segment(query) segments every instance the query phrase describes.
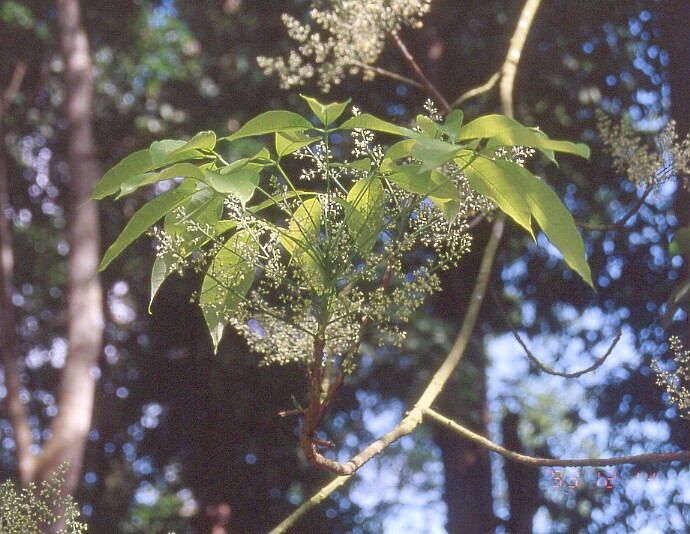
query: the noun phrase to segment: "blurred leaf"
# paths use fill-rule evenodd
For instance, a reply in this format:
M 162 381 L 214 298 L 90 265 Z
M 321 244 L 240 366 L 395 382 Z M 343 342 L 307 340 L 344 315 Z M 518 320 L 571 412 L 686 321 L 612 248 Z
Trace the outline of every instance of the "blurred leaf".
M 684 305 L 690 302 L 690 280 L 685 280 L 675 285 L 675 286 L 667 299 L 665 304 L 666 306 L 664 314 L 661 321 L 661 325 L 664 329 L 669 327 L 677 311 Z
M 676 255 L 684 253 L 690 250 L 690 227 L 686 227 L 678 230 L 675 234 L 669 245 L 669 253 L 672 255 Z

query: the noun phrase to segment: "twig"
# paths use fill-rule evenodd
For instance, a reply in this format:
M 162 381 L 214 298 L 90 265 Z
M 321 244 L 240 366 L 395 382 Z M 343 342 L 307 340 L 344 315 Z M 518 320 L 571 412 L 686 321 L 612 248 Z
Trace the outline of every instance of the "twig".
M 420 81 L 422 86 L 433 98 L 441 107 L 442 111 L 446 114 L 450 113 L 452 108 L 445 98 L 441 94 L 433 83 L 428 79 L 419 66 L 414 58 L 408 50 L 406 46 L 399 36 L 398 32 L 394 30 L 392 35 L 396 44 L 412 67 L 417 77 Z
M 483 93 L 490 91 L 497 83 L 501 76 L 501 72 L 500 71 L 493 74 L 489 80 L 484 84 L 480 86 L 473 88 L 469 90 L 464 93 L 454 101 L 451 105 L 454 108 L 458 106 L 465 101 L 470 99 Z
M 430 408 L 423 411 L 425 416 L 443 425 L 471 441 L 512 461 L 536 467 L 545 467 L 549 466 L 568 467 L 605 466 L 627 464 L 642 464 L 665 463 L 690 460 L 690 451 L 681 451 L 674 453 L 655 453 L 605 458 L 583 459 L 559 459 L 535 457 L 508 450 L 498 445 L 486 438 L 473 432 Z
M 356 60 L 352 60 L 351 64 L 359 68 L 372 71 L 379 75 L 383 76 L 417 87 L 423 87 L 423 84 L 415 80 L 396 73 L 385 69 Z
M 497 293 L 493 287 L 490 288 L 491 293 L 500 314 L 510 329 L 512 334 L 516 340 L 521 346 L 529 358 L 539 369 L 548 374 L 568 378 L 575 378 L 595 370 L 604 363 L 618 343 L 622 335 L 622 331 L 619 331 L 617 335 L 609 347 L 604 355 L 599 358 L 589 367 L 580 371 L 570 373 L 560 372 L 548 367 L 539 360 L 528 348 L 509 318 L 501 302 Z
M 582 221 L 576 220 L 575 224 L 579 227 L 589 231 L 605 231 L 623 227 L 631 217 L 638 212 L 653 189 L 653 184 L 646 184 L 645 189 L 643 193 L 635 204 L 626 215 L 614 223 L 602 225 L 592 225 Z

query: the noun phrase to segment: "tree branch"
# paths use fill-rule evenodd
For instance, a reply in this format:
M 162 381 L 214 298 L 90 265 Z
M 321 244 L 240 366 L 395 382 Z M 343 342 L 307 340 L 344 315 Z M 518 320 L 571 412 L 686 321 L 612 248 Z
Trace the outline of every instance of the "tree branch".
M 535 457 L 508 450 L 480 435 L 475 433 L 432 409 L 425 409 L 423 413 L 427 417 L 448 428 L 467 439 L 510 460 L 535 467 L 545 467 L 549 466 L 568 467 L 605 466 L 628 464 L 642 464 L 665 463 L 676 461 L 690 461 L 690 451 L 681 451 L 674 453 L 654 453 L 605 458 L 583 459 L 559 459 Z
M 624 226 L 630 218 L 636 214 L 642 206 L 653 189 L 653 184 L 646 183 L 645 189 L 640 197 L 626 215 L 614 223 L 602 225 L 592 225 L 583 221 L 575 220 L 575 224 L 582 229 L 590 231 L 606 231 L 619 228 Z
M 417 87 L 423 87 L 423 84 L 415 80 L 396 73 L 385 69 L 356 60 L 351 61 L 352 65 L 362 69 L 371 71 L 383 76 Z
M 454 101 L 451 105 L 454 108 L 458 106 L 465 101 L 470 99 L 483 93 L 490 91 L 497 83 L 501 76 L 501 72 L 500 71 L 493 74 L 489 80 L 485 84 L 471 89 L 465 92 Z
M 397 31 L 393 30 L 392 35 L 396 44 L 403 54 L 405 58 L 411 66 L 417 77 L 420 81 L 422 86 L 427 92 L 441 107 L 444 114 L 448 114 L 453 109 L 436 87 L 426 76 L 421 69 L 412 55 L 408 50 L 406 46 L 400 37 Z
M 541 0 L 527 0 L 527 1 L 521 12 L 516 29 L 511 39 L 509 49 L 501 71 L 500 92 L 502 110 L 503 114 L 514 119 L 513 97 L 514 83 L 525 42 Z
M 529 358 L 539 369 L 548 374 L 568 378 L 575 378 L 595 370 L 603 364 L 610 355 L 622 336 L 622 331 L 619 332 L 607 350 L 605 354 L 596 360 L 590 367 L 573 373 L 560 372 L 548 367 L 544 364 L 530 351 L 510 320 L 494 288 L 490 287 L 491 292 L 499 313 L 502 317 L 511 331 L 513 336 L 523 349 Z

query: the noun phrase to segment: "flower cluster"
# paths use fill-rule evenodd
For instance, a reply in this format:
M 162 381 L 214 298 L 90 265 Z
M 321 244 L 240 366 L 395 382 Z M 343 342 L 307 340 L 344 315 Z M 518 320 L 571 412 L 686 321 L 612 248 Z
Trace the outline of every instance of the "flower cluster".
M 613 168 L 617 171 L 623 173 L 629 181 L 637 186 L 644 185 L 652 186 L 657 185 L 672 178 L 677 175 L 686 175 L 685 184 L 688 188 L 687 174 L 690 174 L 690 137 L 680 140 L 675 128 L 675 121 L 669 121 L 662 131 L 655 137 L 653 146 L 645 144 L 640 138 L 639 134 L 627 120 L 614 125 L 609 117 L 599 111 L 598 116 L 598 127 L 600 135 L 613 160 Z
M 405 26 L 419 27 L 421 17 L 429 11 L 431 0 L 322 0 L 312 2 L 310 17 L 322 33 L 286 14 L 282 18 L 290 36 L 299 44 L 297 50 L 292 50 L 286 58 L 257 57 L 257 61 L 267 75 L 278 74 L 282 88 L 287 89 L 304 83 L 318 73 L 318 82 L 323 91 L 328 91 L 332 85 L 340 83 L 346 74 L 357 74 L 365 67 L 365 77 L 373 78 L 373 70 L 366 70 L 366 66 L 374 64 L 383 50 L 386 35 Z
M 670 338 L 670 347 L 673 354 L 673 358 L 670 365 L 666 365 L 662 370 L 662 364 L 654 359 L 651 366 L 657 375 L 656 381 L 659 386 L 665 389 L 668 396 L 669 403 L 678 405 L 682 417 L 690 419 L 690 352 L 684 348 L 679 338 L 674 336 Z

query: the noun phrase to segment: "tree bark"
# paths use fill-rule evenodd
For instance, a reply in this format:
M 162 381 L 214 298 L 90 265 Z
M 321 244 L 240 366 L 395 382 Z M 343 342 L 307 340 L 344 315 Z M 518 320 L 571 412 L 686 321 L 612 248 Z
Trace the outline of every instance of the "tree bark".
M 91 115 L 93 95 L 92 82 L 92 65 L 89 44 L 81 19 L 79 0 L 56 0 L 58 35 L 65 66 L 66 86 L 66 117 L 69 125 L 67 156 L 70 177 L 69 194 L 68 242 L 70 248 L 68 262 L 68 355 L 61 376 L 57 398 L 58 412 L 51 424 L 51 437 L 44 447 L 34 479 L 46 479 L 63 462 L 69 462 L 64 488 L 65 492 L 73 493 L 79 483 L 87 440 L 91 425 L 97 376 L 96 369 L 102 346 L 103 318 L 102 288 L 97 274 L 100 256 L 100 228 L 97 206 L 90 198 L 98 175 Z

